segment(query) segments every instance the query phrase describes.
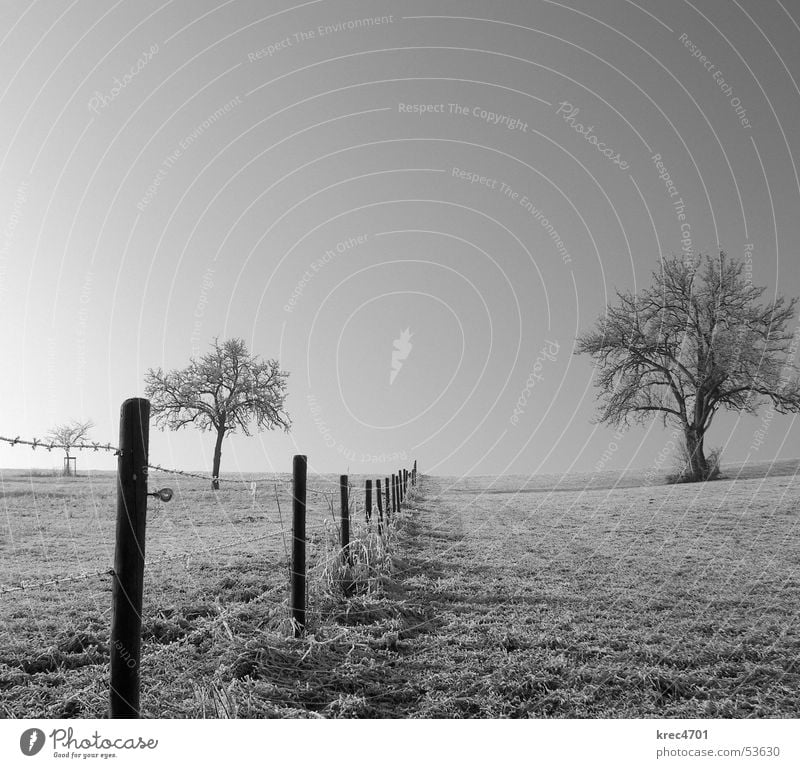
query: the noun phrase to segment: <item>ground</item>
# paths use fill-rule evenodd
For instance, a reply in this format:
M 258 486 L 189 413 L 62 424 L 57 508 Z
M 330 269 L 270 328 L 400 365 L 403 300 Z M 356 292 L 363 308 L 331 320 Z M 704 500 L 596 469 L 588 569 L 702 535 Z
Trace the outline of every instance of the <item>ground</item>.
M 338 496 L 311 496 L 308 636 L 295 640 L 288 622 L 286 536 L 289 529 L 289 486 L 259 483 L 253 499 L 249 483 L 229 482 L 215 495 L 200 480 L 152 478 L 151 487 L 172 484 L 177 496 L 168 505 L 153 501 L 149 509 L 142 668 L 142 714 L 153 717 L 798 717 L 800 674 L 800 552 L 797 462 L 742 472 L 726 467 L 727 479 L 696 485 L 642 486 L 638 477 L 552 478 L 424 478 L 381 545 L 360 504 L 354 511 L 355 567 L 347 576 L 353 592 L 344 598 L 335 523 Z M 104 717 L 107 709 L 110 575 L 41 586 L 53 577 L 99 571 L 113 563 L 114 477 L 100 474 L 71 479 L 3 472 L 2 496 L 6 514 L 0 533 L 0 585 L 29 584 L 25 590 L 0 594 L 0 714 L 6 717 Z M 316 478 L 312 488 L 335 492 L 331 478 Z

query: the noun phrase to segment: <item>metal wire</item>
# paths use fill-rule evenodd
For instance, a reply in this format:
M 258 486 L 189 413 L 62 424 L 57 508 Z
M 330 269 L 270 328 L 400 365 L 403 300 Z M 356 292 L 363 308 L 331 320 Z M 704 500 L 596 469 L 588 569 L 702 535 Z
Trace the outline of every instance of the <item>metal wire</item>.
M 64 575 L 38 582 L 32 582 L 30 583 L 22 582 L 18 585 L 0 585 L 0 595 L 13 592 L 34 590 L 59 585 L 60 583 L 81 581 L 105 575 L 114 575 L 114 568 L 105 568 L 100 570 L 71 575 Z
M 30 440 L 26 440 L 19 437 L 11 438 L 0 435 L 0 442 L 4 442 L 9 443 L 12 447 L 16 445 L 25 445 L 29 446 L 34 450 L 38 448 L 43 448 L 49 451 L 54 449 L 67 450 L 71 450 L 75 449 L 80 450 L 108 451 L 118 454 L 120 449 L 108 443 L 104 444 L 97 442 L 87 442 L 83 441 L 69 445 L 56 443 L 45 439 L 34 438 Z

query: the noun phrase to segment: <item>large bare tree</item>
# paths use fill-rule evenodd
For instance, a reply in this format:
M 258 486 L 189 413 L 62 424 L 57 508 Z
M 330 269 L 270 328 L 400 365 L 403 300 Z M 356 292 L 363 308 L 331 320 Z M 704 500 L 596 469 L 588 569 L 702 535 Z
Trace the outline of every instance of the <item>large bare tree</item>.
M 55 447 L 61 448 L 65 451 L 66 459 L 63 473 L 67 476 L 71 474 L 69 460 L 71 456 L 71 451 L 73 447 L 85 442 L 88 437 L 88 433 L 95 425 L 91 420 L 81 421 L 73 420 L 73 421 L 55 426 L 47 432 L 47 439 L 53 443 Z
M 644 422 L 655 414 L 682 428 L 689 466 L 684 478 L 698 481 L 710 476 L 703 440 L 719 408 L 753 413 L 767 403 L 779 413 L 800 412 L 800 382 L 795 358 L 800 337 L 800 327 L 793 335 L 788 328 L 798 300 L 779 297 L 762 304 L 764 288 L 752 285 L 742 263 L 721 253 L 717 256 L 701 256 L 689 261 L 676 257 L 663 261 L 661 270 L 653 273 L 652 285 L 636 294 L 617 290 L 617 304 L 609 306 L 594 328 L 578 337 L 577 352 L 591 355 L 597 365 L 596 385 L 601 392 L 599 421 L 620 424 L 631 420 Z
M 158 425 L 174 430 L 193 424 L 204 431 L 213 431 L 215 435 L 212 476 L 212 489 L 219 489 L 219 474 L 223 441 L 226 435 L 240 429 L 245 435 L 249 435 L 250 424 L 254 422 L 258 429 L 290 428 L 291 420 L 284 407 L 288 374 L 282 371 L 277 360 L 260 361 L 256 356 L 249 353 L 243 339 L 233 339 L 221 342 L 215 338 L 212 351 L 196 360 L 192 358 L 187 368 L 165 372 L 161 368 L 148 370 L 146 374 L 146 395 L 151 401 L 151 410 Z

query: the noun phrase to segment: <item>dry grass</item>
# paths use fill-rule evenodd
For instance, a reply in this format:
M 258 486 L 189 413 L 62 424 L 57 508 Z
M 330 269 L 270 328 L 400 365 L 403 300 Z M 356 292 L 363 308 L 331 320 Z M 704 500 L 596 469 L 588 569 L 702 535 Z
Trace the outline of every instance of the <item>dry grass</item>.
M 147 556 L 154 559 L 190 549 L 193 556 L 155 563 L 146 571 L 142 706 L 146 717 L 797 717 L 800 676 L 800 545 L 795 475 L 760 477 L 751 471 L 750 478 L 692 485 L 549 491 L 542 486 L 519 491 L 519 480 L 450 482 L 430 477 L 392 529 L 388 548 L 361 523 L 362 510 L 355 511 L 351 565 L 342 564 L 330 507 L 318 502 L 310 517 L 310 632 L 304 639 L 292 638 L 286 602 L 287 560 L 282 538 L 254 540 L 281 525 L 271 488 L 253 504 L 247 493 L 179 486 L 175 502 L 151 507 Z M 104 717 L 107 698 L 110 585 L 103 578 L 4 596 L 0 644 L 0 713 L 7 717 Z M 44 578 L 55 572 L 88 570 L 110 563 L 113 525 L 113 477 L 75 481 L 4 477 L 5 526 L 0 531 L 1 583 Z M 286 493 L 279 498 L 285 524 L 290 502 Z

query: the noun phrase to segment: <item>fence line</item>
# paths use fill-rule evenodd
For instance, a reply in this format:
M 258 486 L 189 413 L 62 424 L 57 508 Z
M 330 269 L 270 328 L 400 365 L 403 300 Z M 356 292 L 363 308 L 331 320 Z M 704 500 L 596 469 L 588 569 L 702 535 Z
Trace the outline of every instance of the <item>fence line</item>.
M 116 573 L 111 565 L 94 571 L 85 571 L 75 574 L 64 574 L 53 576 L 45 580 L 33 582 L 21 582 L 17 584 L 0 584 L 0 595 L 24 591 L 31 592 L 65 583 L 82 581 L 101 576 L 112 576 Z M 168 561 L 186 559 L 184 560 L 199 559 L 200 556 L 230 548 L 281 536 L 286 536 L 291 533 L 282 527 L 270 533 L 213 546 L 208 548 L 177 552 L 145 559 L 145 566 L 154 566 Z M 330 530 L 330 522 L 307 527 L 307 530 L 313 532 Z
M 392 539 L 390 523 L 404 506 L 411 486 L 417 485 L 417 466 L 392 473 L 391 507 L 389 478 L 375 480 L 377 508 L 377 537 L 372 537 L 372 479 L 366 480 L 363 501 L 347 475 L 341 475 L 338 482 L 323 480 L 332 490 L 307 487 L 307 457 L 295 455 L 292 480 L 273 477 L 227 479 L 148 463 L 150 402 L 142 398 L 133 398 L 122 404 L 120 419 L 120 446 L 83 441 L 70 446 L 46 440 L 0 437 L 0 442 L 40 449 L 112 451 L 118 457 L 117 478 L 117 522 L 114 567 L 57 576 L 36 582 L 0 586 L 0 595 L 30 591 L 105 576 L 112 576 L 110 717 L 139 717 L 144 568 L 182 559 L 187 569 L 192 558 L 197 560 L 212 553 L 282 536 L 289 565 L 289 600 L 281 603 L 270 599 L 270 603 L 287 606 L 295 636 L 304 636 L 309 616 L 322 617 L 322 608 L 307 606 L 308 573 L 321 576 L 349 596 L 358 582 L 352 570 L 363 548 L 369 580 L 375 567 L 368 552 L 376 545 L 380 564 Z M 293 519 L 291 532 L 284 529 L 282 518 L 277 530 L 201 549 L 169 553 L 145 559 L 147 497 L 160 494 L 147 492 L 147 473 L 141 469 L 203 480 L 233 482 L 253 490 L 257 482 L 273 486 L 278 500 L 278 486 L 291 485 Z M 306 519 L 308 493 L 324 501 L 333 518 L 308 526 Z M 308 569 L 305 545 L 317 542 L 316 533 L 322 532 L 323 550 Z M 336 484 L 339 492 L 339 515 L 337 519 L 334 503 Z M 225 622 L 226 612 L 220 607 L 215 621 Z M 367 537 L 350 538 L 352 531 L 366 532 Z M 291 559 L 285 545 L 287 536 L 291 537 Z M 273 589 L 256 599 L 267 599 Z M 362 508 L 366 518 L 362 521 L 359 516 Z M 169 502 L 166 493 L 160 500 Z
M 104 444 L 97 442 L 81 442 L 69 445 L 69 446 L 44 439 L 33 438 L 32 440 L 26 440 L 19 437 L 11 438 L 0 435 L 0 442 L 5 442 L 9 444 L 13 447 L 16 445 L 24 445 L 29 446 L 34 450 L 41 448 L 51 451 L 55 449 L 62 450 L 79 450 L 108 451 L 119 455 L 119 449 L 109 443 Z
M 28 583 L 22 582 L 18 585 L 0 585 L 0 595 L 22 591 L 33 591 L 47 587 L 57 586 L 62 583 L 82 581 L 101 576 L 114 574 L 113 568 L 106 567 L 106 568 L 88 572 L 88 571 L 77 574 L 67 574 L 60 576 L 53 577 L 43 581 Z

